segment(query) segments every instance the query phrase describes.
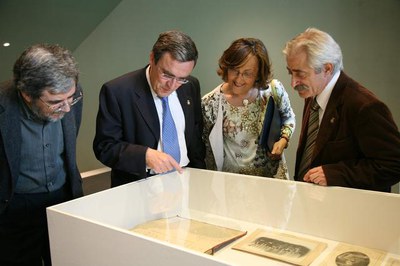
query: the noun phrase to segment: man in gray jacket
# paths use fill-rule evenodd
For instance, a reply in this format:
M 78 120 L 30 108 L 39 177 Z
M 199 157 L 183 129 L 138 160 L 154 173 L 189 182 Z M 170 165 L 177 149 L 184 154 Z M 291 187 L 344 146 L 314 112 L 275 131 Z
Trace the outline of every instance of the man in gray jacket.
M 78 84 L 78 70 L 74 59 L 69 51 L 57 45 L 40 44 L 31 47 L 24 51 L 14 65 L 14 79 L 0 85 L 0 247 L 0 265 L 51 265 L 46 214 L 46 207 L 81 196 L 82 192 L 82 180 L 76 164 L 76 139 L 81 121 L 82 105 L 82 91 Z

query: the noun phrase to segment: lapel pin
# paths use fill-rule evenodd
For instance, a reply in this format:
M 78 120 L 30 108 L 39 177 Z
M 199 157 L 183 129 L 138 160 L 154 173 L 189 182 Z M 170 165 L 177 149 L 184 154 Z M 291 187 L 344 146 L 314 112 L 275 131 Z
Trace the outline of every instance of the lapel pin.
M 330 119 L 330 123 L 333 124 L 335 121 L 335 117 L 333 117 Z
M 188 98 L 187 103 L 187 105 L 191 105 L 191 102 Z

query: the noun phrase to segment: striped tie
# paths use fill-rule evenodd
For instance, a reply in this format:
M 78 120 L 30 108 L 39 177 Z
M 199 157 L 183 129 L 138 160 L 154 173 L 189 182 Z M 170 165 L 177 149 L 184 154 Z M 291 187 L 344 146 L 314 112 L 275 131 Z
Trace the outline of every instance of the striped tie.
M 162 136 L 162 141 L 163 151 L 168 154 L 170 154 L 179 164 L 180 160 L 180 149 L 178 141 L 177 132 L 173 118 L 170 110 L 168 101 L 168 97 L 164 97 L 160 99 L 162 100 L 163 113 Z
M 310 168 L 311 160 L 313 153 L 316 139 L 318 134 L 319 124 L 319 110 L 320 106 L 318 104 L 316 100 L 316 98 L 314 98 L 310 111 L 310 115 L 308 123 L 308 128 L 307 135 L 306 144 L 300 164 L 298 178 L 300 180 L 302 180 L 304 176 Z

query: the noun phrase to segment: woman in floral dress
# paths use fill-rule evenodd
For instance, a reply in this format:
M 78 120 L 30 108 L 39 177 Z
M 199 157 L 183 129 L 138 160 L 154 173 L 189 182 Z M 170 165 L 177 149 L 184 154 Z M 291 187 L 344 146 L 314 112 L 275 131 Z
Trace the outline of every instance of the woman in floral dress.
M 207 151 L 206 158 L 207 169 L 236 173 L 285 179 L 289 178 L 287 167 L 283 152 L 287 146 L 295 128 L 295 116 L 291 107 L 288 95 L 280 81 L 272 79 L 271 66 L 268 54 L 264 45 L 260 40 L 253 38 L 241 38 L 232 43 L 219 60 L 219 68 L 217 72 L 224 82 L 202 98 L 202 106 L 204 121 L 204 132 L 203 139 L 206 144 Z M 276 106 L 282 119 L 281 137 L 273 146 L 271 152 L 258 145 L 267 104 L 271 97 L 275 98 Z

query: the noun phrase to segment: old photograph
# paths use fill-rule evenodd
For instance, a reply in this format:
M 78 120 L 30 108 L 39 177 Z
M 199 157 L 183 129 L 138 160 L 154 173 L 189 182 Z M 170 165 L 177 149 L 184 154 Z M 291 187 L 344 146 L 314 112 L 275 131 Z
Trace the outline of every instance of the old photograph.
M 383 260 L 387 253 L 382 251 L 344 243 L 339 243 L 334 249 L 327 257 L 321 265 L 328 265 L 349 266 L 347 265 L 356 266 L 367 266 L 382 265 Z
M 273 232 L 260 229 L 257 229 L 255 232 L 238 243 L 232 248 L 242 251 L 278 260 L 297 265 L 309 265 L 315 258 L 319 256 L 326 247 L 326 243 L 316 241 L 284 233 Z

